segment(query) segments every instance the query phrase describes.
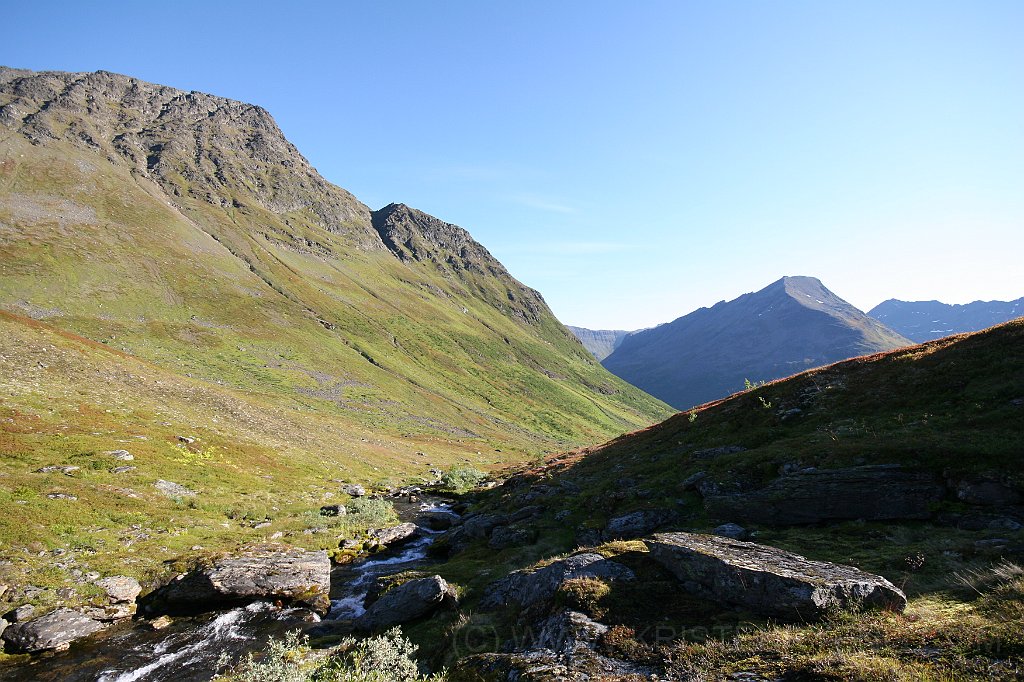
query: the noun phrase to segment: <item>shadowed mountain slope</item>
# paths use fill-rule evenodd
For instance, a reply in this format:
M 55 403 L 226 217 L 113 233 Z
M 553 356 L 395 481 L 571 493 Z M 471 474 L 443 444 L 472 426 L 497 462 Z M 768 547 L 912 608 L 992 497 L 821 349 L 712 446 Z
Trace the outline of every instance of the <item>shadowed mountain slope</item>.
M 604 366 L 622 378 L 682 410 L 742 390 L 746 378 L 752 381 L 770 380 L 843 359 L 904 346 L 911 343 L 836 296 L 813 277 L 784 277 L 766 288 L 708 308 L 702 308 L 672 322 L 629 335 L 616 350 L 603 361 Z
M 603 626 L 629 637 L 629 647 L 614 648 L 601 641 L 602 670 L 646 664 L 660 670 L 660 679 L 726 678 L 738 669 L 765 679 L 807 678 L 878 679 L 880 670 L 893 678 L 924 679 L 934 670 L 934 651 L 957 661 L 949 666 L 954 679 L 1018 679 L 1021 650 L 1000 645 L 1020 637 L 1024 540 L 1024 352 L 1024 320 L 972 334 L 956 336 L 820 367 L 732 396 L 599 446 L 551 457 L 538 466 L 510 471 L 502 486 L 479 493 L 467 517 L 478 540 L 450 542 L 451 558 L 439 571 L 447 580 L 469 582 L 465 602 L 472 615 L 468 628 L 485 626 L 498 633 L 491 652 L 462 660 L 455 669 L 473 674 L 503 666 L 533 674 L 585 664 L 546 659 L 538 645 L 514 639 L 526 618 L 577 607 Z M 769 587 L 762 572 L 754 586 L 724 576 L 705 591 L 700 582 L 717 573 L 698 560 L 667 564 L 653 546 L 664 532 L 683 531 L 752 539 L 764 548 L 779 548 L 815 560 L 854 566 L 897 584 L 909 600 L 904 617 L 890 611 L 852 614 L 811 626 L 803 613 L 794 624 L 779 623 L 737 607 L 728 594 L 738 584 L 747 594 L 786 599 L 791 589 Z M 633 578 L 606 580 L 595 590 L 578 581 L 564 581 L 543 608 L 487 614 L 488 604 L 508 586 L 537 586 L 565 552 L 576 561 L 606 559 L 631 569 Z M 504 522 L 526 538 L 497 554 L 503 569 L 483 545 L 505 547 Z M 725 635 L 694 641 L 689 634 L 713 622 Z M 736 559 L 750 566 L 753 546 L 738 544 Z M 758 553 L 757 570 L 771 572 Z M 697 657 L 697 667 L 678 666 Z
M 912 302 L 889 299 L 871 309 L 868 314 L 902 335 L 918 343 L 954 334 L 976 331 L 1020 317 L 1024 314 L 1024 297 L 1013 301 L 977 301 L 967 304 L 947 304 L 936 301 L 920 301 Z

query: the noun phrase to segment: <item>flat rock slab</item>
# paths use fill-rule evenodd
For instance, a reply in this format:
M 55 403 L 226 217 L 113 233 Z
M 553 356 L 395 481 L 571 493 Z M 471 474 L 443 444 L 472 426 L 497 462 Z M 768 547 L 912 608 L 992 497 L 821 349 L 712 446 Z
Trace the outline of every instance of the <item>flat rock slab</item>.
M 764 488 L 756 492 L 705 496 L 705 507 L 709 515 L 724 521 L 777 525 L 794 525 L 846 520 L 926 519 L 930 517 L 932 506 L 945 495 L 945 486 L 937 477 L 925 472 L 908 471 L 897 465 L 873 465 L 840 469 L 804 471 L 780 477 Z
M 367 631 L 379 631 L 424 617 L 442 605 L 446 601 L 455 600 L 455 592 L 442 577 L 435 575 L 428 577 L 412 580 L 390 590 L 371 605 L 355 622 L 356 628 Z
M 151 610 L 174 613 L 207 611 L 226 605 L 240 604 L 265 599 L 306 605 L 323 613 L 329 609 L 330 573 L 331 564 L 326 551 L 286 550 L 261 550 L 249 551 L 243 555 L 219 559 L 211 566 L 201 567 L 180 576 L 155 592 L 146 601 Z
M 905 594 L 884 578 L 847 566 L 811 560 L 796 554 L 763 545 L 716 536 L 685 533 L 664 533 L 644 540 L 654 558 L 676 576 L 688 591 L 717 602 L 741 607 L 760 614 L 793 621 L 814 621 L 834 610 L 856 610 L 873 607 L 886 608 L 902 612 L 907 604 Z
M 105 625 L 74 610 L 62 608 L 35 619 L 9 626 L 3 631 L 2 638 L 7 645 L 8 650 L 17 653 L 33 653 L 53 649 L 63 649 L 75 641 L 103 629 Z

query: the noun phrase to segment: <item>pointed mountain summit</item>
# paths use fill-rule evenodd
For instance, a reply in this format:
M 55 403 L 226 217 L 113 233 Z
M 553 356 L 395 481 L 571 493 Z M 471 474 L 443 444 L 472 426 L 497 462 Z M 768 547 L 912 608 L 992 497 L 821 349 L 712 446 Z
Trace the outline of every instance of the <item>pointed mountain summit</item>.
M 857 356 L 900 347 L 913 343 L 871 318 L 828 290 L 816 277 L 785 277 L 756 292 L 692 312 L 670 323 L 629 335 L 602 364 L 615 374 L 681 410 L 743 390 L 745 380 L 765 381 L 787 376 L 806 369 Z

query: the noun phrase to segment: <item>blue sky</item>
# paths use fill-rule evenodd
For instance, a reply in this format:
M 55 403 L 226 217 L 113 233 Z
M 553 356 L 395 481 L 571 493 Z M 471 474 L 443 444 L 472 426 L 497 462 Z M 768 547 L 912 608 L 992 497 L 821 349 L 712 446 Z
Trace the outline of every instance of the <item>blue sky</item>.
M 403 2 L 243 3 L 39 2 L 8 4 L 0 63 L 29 69 L 110 70 L 185 89 L 199 90 L 263 105 L 322 174 L 375 208 L 397 200 L 469 229 L 517 278 L 541 291 L 562 322 L 597 328 L 640 329 L 764 286 L 784 275 L 813 275 L 862 310 L 890 297 L 958 302 L 1024 297 L 1024 2 L 791 2 Z

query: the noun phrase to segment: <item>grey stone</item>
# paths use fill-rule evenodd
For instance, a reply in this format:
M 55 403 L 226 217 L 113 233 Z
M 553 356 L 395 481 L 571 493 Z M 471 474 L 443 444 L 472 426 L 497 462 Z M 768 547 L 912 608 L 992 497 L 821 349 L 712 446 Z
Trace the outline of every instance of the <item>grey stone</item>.
M 869 520 L 926 519 L 930 517 L 932 505 L 943 497 L 945 488 L 937 478 L 929 473 L 909 471 L 897 465 L 873 465 L 841 469 L 802 471 L 778 478 L 766 487 L 755 492 L 730 494 L 711 494 L 705 496 L 705 509 L 711 517 L 725 520 L 774 525 L 790 525 L 861 519 Z
M 130 618 L 136 613 L 136 607 L 134 603 L 116 603 L 103 606 L 91 606 L 83 608 L 82 613 L 86 616 L 95 620 L 103 622 L 113 622 Z
M 344 515 L 348 512 L 345 506 L 340 504 L 333 504 L 331 505 L 325 505 L 320 508 L 320 515 L 330 517 Z
M 229 605 L 249 602 L 262 599 L 278 600 L 306 605 L 322 613 L 329 609 L 330 573 L 331 564 L 326 552 L 294 549 L 284 551 L 259 548 L 238 556 L 223 558 L 206 567 L 200 567 L 179 576 L 146 598 L 148 611 L 173 613 L 201 612 Z
M 2 635 L 3 641 L 7 643 L 7 648 L 14 653 L 33 653 L 53 649 L 63 649 L 75 641 L 103 629 L 104 625 L 74 610 L 63 608 L 29 621 L 12 625 L 5 629 Z
M 701 471 L 693 474 L 685 479 L 680 486 L 683 491 L 690 491 L 698 489 L 698 484 L 707 477 L 707 472 Z
M 356 628 L 366 631 L 381 631 L 397 625 L 417 620 L 431 613 L 447 601 L 453 601 L 455 597 L 454 591 L 442 577 L 436 575 L 428 577 L 412 580 L 392 589 L 370 605 L 366 612 L 357 618 L 354 624 Z
M 430 512 L 418 516 L 417 519 L 422 525 L 431 530 L 436 531 L 442 531 L 449 530 L 455 524 L 456 517 L 446 513 L 440 512 Z
M 763 545 L 713 536 L 687 533 L 665 533 L 645 540 L 652 557 L 676 576 L 688 591 L 718 602 L 747 609 L 760 614 L 792 621 L 815 621 L 834 610 L 856 610 L 867 607 L 881 607 L 901 611 L 906 607 L 906 595 L 884 578 L 847 566 L 811 560 L 795 554 Z
M 663 679 L 654 669 L 604 656 L 600 651 L 600 639 L 608 631 L 608 627 L 589 618 L 583 613 L 564 611 L 555 614 L 538 624 L 536 638 L 524 638 L 528 647 L 512 653 L 480 654 L 464 657 L 455 663 L 456 678 L 462 679 L 513 680 L 538 680 L 564 682 L 595 682 L 599 680 L 650 680 Z
M 101 579 L 95 582 L 97 586 L 103 589 L 112 603 L 127 603 L 134 602 L 142 590 L 141 586 L 135 578 L 121 575 L 117 576 L 112 576 Z
M 2 616 L 10 623 L 17 623 L 29 620 L 35 614 L 35 606 L 30 604 L 24 604 L 9 611 Z
M 717 527 L 711 532 L 715 535 L 728 538 L 740 540 L 746 540 L 750 534 L 748 530 L 734 523 L 727 523 Z
M 111 456 L 115 459 L 121 461 L 131 461 L 135 458 L 126 450 L 114 450 L 106 453 Z
M 628 539 L 640 537 L 649 533 L 670 520 L 675 516 L 672 511 L 661 509 L 652 509 L 633 512 L 622 516 L 615 517 L 609 520 L 603 532 L 603 538 L 607 540 L 618 539 Z
M 154 485 L 160 492 L 169 497 L 189 497 L 196 496 L 198 493 L 174 482 L 158 479 Z
M 419 531 L 418 527 L 413 522 L 406 522 L 393 527 L 372 529 L 367 532 L 368 536 L 383 545 L 391 547 L 404 543 L 416 537 Z
M 57 492 L 49 493 L 45 496 L 49 499 L 56 500 L 62 500 L 75 501 L 78 499 L 75 495 Z
M 112 474 L 122 474 L 137 470 L 135 466 L 127 465 L 125 466 L 121 466 L 115 467 L 110 470 Z
M 354 498 L 361 497 L 366 495 L 366 490 L 364 486 L 357 484 L 347 484 L 341 486 L 340 491 Z
M 47 465 L 36 470 L 36 473 L 62 473 L 66 475 L 69 475 L 74 472 L 80 470 L 80 466 L 62 465 Z
M 557 561 L 534 571 L 524 570 L 516 571 L 499 580 L 489 584 L 479 605 L 484 609 L 498 609 L 512 603 L 525 607 L 551 599 L 559 588 L 566 580 L 585 577 L 602 578 L 613 580 L 631 580 L 636 577 L 630 569 L 595 553 L 581 553 Z

